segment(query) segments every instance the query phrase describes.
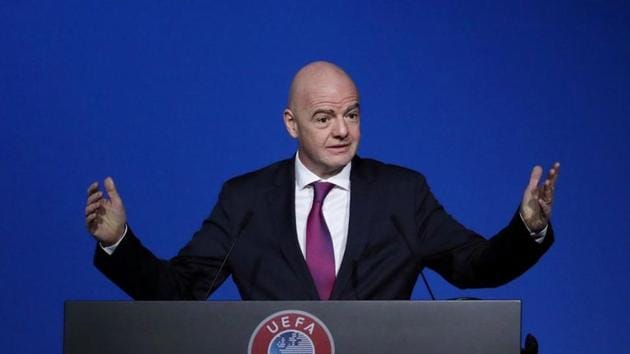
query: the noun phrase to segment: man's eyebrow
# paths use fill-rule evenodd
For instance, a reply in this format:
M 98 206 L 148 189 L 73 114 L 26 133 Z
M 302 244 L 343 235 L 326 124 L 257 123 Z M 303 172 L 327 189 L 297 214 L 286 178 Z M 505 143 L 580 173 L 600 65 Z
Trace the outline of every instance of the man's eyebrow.
M 358 109 L 359 109 L 360 105 L 358 102 L 354 104 L 349 107 L 345 110 L 344 115 L 347 114 L 353 110 Z
M 321 108 L 323 109 L 318 109 L 313 112 L 312 116 L 314 116 L 318 114 L 318 113 L 322 113 L 330 115 L 335 115 L 335 113 L 334 109 L 325 109 Z M 347 114 L 353 110 L 358 109 L 360 105 L 359 105 L 358 101 L 357 103 L 353 104 L 346 109 L 344 113 L 344 115 Z
M 314 111 L 312 115 L 313 116 L 317 115 L 318 113 L 322 113 L 330 115 L 334 115 L 334 113 L 335 113 L 333 109 L 318 109 Z

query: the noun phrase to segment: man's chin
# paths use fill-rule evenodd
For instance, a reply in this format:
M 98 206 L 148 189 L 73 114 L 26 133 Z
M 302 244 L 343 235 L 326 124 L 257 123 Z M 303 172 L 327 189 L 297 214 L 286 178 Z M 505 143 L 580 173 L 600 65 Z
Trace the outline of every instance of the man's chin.
M 333 156 L 329 159 L 329 166 L 338 171 L 342 169 L 352 160 L 354 156 L 354 152 L 347 152 L 343 154 L 337 154 Z

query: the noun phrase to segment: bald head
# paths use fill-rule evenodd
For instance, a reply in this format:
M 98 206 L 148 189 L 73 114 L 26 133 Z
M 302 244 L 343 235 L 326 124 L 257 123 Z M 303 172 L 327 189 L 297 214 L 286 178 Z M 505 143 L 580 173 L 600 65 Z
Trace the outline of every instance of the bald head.
M 284 111 L 284 122 L 289 135 L 298 140 L 298 157 L 300 162 L 313 173 L 322 178 L 328 178 L 340 172 L 352 159 L 356 153 L 360 138 L 360 119 L 359 94 L 353 81 L 342 69 L 331 63 L 319 61 L 308 64 L 302 68 L 295 76 L 291 85 L 287 107 Z
M 358 98 L 358 91 L 353 81 L 343 69 L 332 63 L 324 61 L 317 61 L 308 64 L 301 68 L 294 77 L 290 87 L 287 107 L 295 112 L 301 107 L 308 104 L 314 97 L 323 94 L 335 94 L 334 90 L 338 90 L 346 92 L 353 91 Z

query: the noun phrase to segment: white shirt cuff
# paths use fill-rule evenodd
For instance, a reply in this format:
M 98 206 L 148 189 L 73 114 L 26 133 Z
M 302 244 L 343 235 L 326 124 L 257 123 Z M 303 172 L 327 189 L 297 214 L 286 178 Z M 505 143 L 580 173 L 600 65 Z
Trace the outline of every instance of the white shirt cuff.
M 119 240 L 114 244 L 109 246 L 103 246 L 99 241 L 99 245 L 103 251 L 109 255 L 112 255 L 116 249 L 127 233 L 128 228 L 127 224 L 125 224 L 125 228 L 123 233 Z
M 537 243 L 541 244 L 544 240 L 546 236 L 548 228 L 547 224 L 541 231 L 537 232 L 532 232 L 528 226 L 525 222 L 522 215 L 519 212 L 519 215 L 523 223 L 528 231 L 530 235 Z

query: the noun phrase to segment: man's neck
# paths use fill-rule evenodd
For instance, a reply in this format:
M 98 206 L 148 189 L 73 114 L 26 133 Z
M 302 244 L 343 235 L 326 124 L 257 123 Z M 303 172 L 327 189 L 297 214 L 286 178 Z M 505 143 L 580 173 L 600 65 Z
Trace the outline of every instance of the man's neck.
M 349 189 L 350 174 L 352 162 L 350 162 L 335 173 L 328 176 L 321 176 L 311 170 L 303 164 L 300 158 L 299 152 L 296 152 L 295 165 L 296 183 L 298 187 L 303 188 L 310 183 L 321 180 L 327 181 L 333 183 L 338 186 L 345 189 Z

